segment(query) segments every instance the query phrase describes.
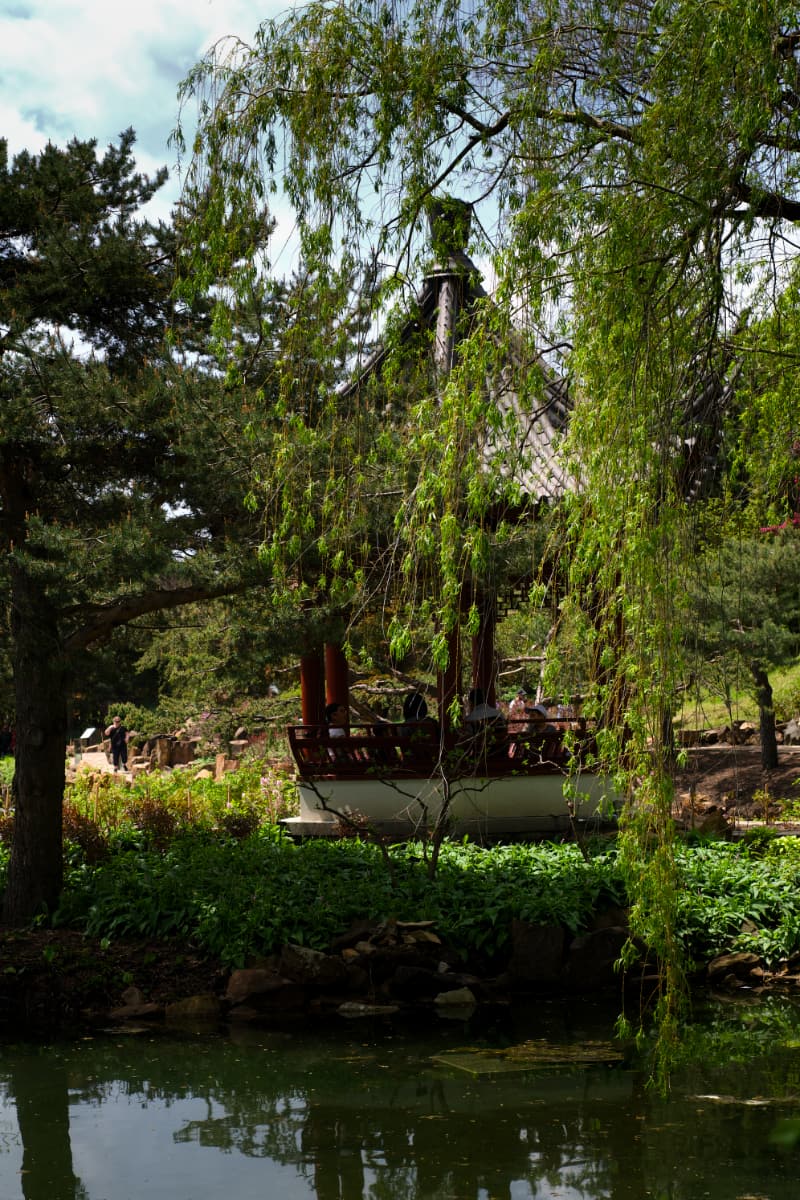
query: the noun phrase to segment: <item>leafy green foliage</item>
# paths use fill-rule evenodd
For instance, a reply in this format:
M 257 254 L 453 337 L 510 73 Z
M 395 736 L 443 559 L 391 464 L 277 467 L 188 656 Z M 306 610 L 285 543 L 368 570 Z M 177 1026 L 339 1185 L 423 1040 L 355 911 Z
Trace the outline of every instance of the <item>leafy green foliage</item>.
M 297 846 L 268 826 L 239 843 L 194 828 L 174 838 L 162 854 L 137 848 L 123 850 L 91 870 L 84 864 L 71 875 L 58 920 L 79 925 L 95 936 L 189 936 L 226 961 L 240 964 L 253 955 L 266 954 L 291 941 L 322 948 L 359 918 L 433 919 L 450 945 L 465 954 L 480 951 L 491 957 L 507 945 L 513 917 L 534 922 L 561 922 L 575 931 L 585 926 L 594 910 L 622 897 L 620 881 L 611 856 L 586 863 L 575 847 L 514 847 L 496 851 L 449 845 L 443 848 L 439 874 L 431 881 L 418 846 L 395 850 L 391 875 L 377 847 L 357 841 L 314 841 Z
M 335 936 L 361 918 L 431 919 L 448 944 L 465 956 L 479 954 L 490 962 L 509 948 L 512 920 L 561 925 L 575 934 L 588 927 L 594 915 L 629 901 L 619 859 L 612 848 L 586 861 L 575 845 L 514 845 L 486 850 L 470 844 L 443 844 L 437 876 L 430 878 L 421 847 L 411 844 L 391 849 L 391 872 L 377 847 L 352 839 L 295 844 L 268 822 L 240 841 L 202 821 L 177 827 L 161 850 L 151 829 L 138 836 L 125 824 L 108 841 L 109 854 L 91 863 L 85 855 L 73 860 L 57 922 L 83 928 L 96 937 L 186 937 L 228 963 L 238 965 L 293 941 L 325 950 Z M 690 965 L 700 965 L 719 953 L 750 949 L 772 964 L 798 951 L 800 851 L 793 839 L 782 838 L 753 848 L 717 842 L 680 849 L 677 858 L 682 883 L 676 907 L 676 937 Z
M 9 756 L 4 758 L 0 759 L 0 783 L 4 787 L 10 787 L 13 781 L 15 769 L 15 761 L 13 757 Z
M 701 962 L 712 954 L 738 950 L 753 950 L 772 964 L 800 950 L 800 849 L 795 838 L 778 838 L 761 847 L 751 847 L 719 843 L 682 852 L 679 857 L 681 884 L 678 898 L 677 915 L 680 942 L 690 961 Z

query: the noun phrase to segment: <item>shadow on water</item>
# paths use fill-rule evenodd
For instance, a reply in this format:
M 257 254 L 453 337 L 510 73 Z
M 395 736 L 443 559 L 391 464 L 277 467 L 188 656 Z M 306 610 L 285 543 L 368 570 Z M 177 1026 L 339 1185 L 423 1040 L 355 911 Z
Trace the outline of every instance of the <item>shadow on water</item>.
M 287 1031 L 241 1028 L 220 1033 L 112 1032 L 72 1043 L 3 1046 L 0 1062 L 0 1197 L 4 1200 L 202 1200 L 210 1197 L 339 1200 L 557 1200 L 736 1200 L 796 1200 L 800 1161 L 800 1007 L 775 1000 L 759 1005 L 710 1005 L 690 1031 L 686 1062 L 677 1068 L 670 1097 L 661 1097 L 647 1086 L 647 1061 L 630 1053 L 617 1065 L 542 1067 L 511 1057 L 509 1069 L 493 1070 L 492 1052 L 532 1041 L 575 1046 L 611 1038 L 616 1012 L 581 1002 L 544 1003 L 491 1022 L 431 1019 L 429 1026 L 371 1023 Z M 457 1049 L 468 1071 L 434 1060 Z

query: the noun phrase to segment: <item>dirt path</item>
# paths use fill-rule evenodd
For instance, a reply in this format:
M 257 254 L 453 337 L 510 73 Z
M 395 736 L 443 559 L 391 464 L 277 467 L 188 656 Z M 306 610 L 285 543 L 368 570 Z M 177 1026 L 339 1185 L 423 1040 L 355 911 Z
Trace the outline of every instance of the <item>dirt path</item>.
M 775 818 L 781 815 L 781 801 L 792 801 L 800 814 L 800 746 L 779 746 L 779 765 L 774 771 L 764 771 L 761 765 L 760 748 L 757 744 L 741 746 L 719 745 L 688 750 L 688 764 L 675 775 L 677 799 L 684 805 L 693 802 L 706 808 L 710 803 L 720 808 L 728 819 L 753 820 L 764 819 L 765 795 L 770 799 L 770 817 Z

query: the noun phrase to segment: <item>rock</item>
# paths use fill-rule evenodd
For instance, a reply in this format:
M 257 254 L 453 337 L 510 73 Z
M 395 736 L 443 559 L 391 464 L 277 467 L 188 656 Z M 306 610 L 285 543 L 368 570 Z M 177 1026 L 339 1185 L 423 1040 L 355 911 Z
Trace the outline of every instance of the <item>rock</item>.
M 217 1020 L 220 1015 L 221 1007 L 218 998 L 212 994 L 207 993 L 193 996 L 172 1003 L 166 1006 L 165 1017 L 167 1021 L 173 1023 Z
M 595 915 L 591 926 L 592 930 L 597 930 L 607 928 L 628 928 L 629 915 L 627 909 L 618 907 L 613 907 Z
M 194 743 L 184 739 L 173 742 L 171 756 L 171 763 L 173 766 L 188 765 L 194 761 L 196 747 Z
M 554 982 L 560 977 L 564 957 L 565 935 L 562 927 L 554 925 L 535 925 L 515 918 L 512 922 L 512 947 L 509 969 L 516 978 L 525 982 L 536 983 Z
M 419 942 L 426 942 L 441 946 L 441 939 L 434 933 L 429 930 L 423 929 L 415 929 L 407 932 L 402 935 L 403 944 L 413 944 Z
M 291 944 L 283 947 L 281 952 L 279 970 L 286 978 L 296 983 L 318 987 L 338 986 L 345 983 L 347 974 L 345 965 L 340 957 L 331 955 L 303 946 Z
M 172 762 L 172 739 L 160 736 L 155 739 L 154 751 L 155 755 L 155 764 L 157 768 L 162 769 L 170 767 Z
M 116 1021 L 127 1021 L 133 1019 L 158 1019 L 163 1017 L 164 1010 L 161 1005 L 154 1003 L 132 1004 L 119 1007 L 113 1010 L 108 1014 L 110 1019 Z
M 462 987 L 437 994 L 434 999 L 434 1003 L 440 1007 L 474 1007 L 477 1003 L 476 998 L 472 991 L 467 987 Z
M 785 727 L 783 733 L 783 739 L 785 744 L 792 745 L 796 745 L 800 744 L 800 721 L 796 718 L 792 718 Z
M 365 919 L 354 922 L 347 931 L 334 939 L 330 945 L 331 952 L 335 953 L 347 948 L 355 947 L 359 943 L 370 944 L 372 935 L 378 927 L 378 923 L 373 920 Z
M 372 981 L 376 986 L 393 979 L 400 966 L 435 970 L 442 957 L 442 947 L 426 943 L 415 943 L 410 945 L 402 944 L 375 947 L 368 960 L 368 967 Z
M 108 773 L 113 773 L 113 766 L 104 751 L 84 751 L 78 769 L 80 772 L 89 771 Z
M 243 1004 L 232 1007 L 227 1015 L 229 1021 L 238 1023 L 257 1022 L 262 1021 L 264 1017 L 264 1013 L 263 1009 L 251 1005 Z
M 732 828 L 721 809 L 714 807 L 708 811 L 695 823 L 694 828 L 697 833 L 704 835 L 730 839 Z
M 290 981 L 284 978 L 275 970 L 268 968 L 245 968 L 232 971 L 224 998 L 232 1005 L 241 1004 L 257 996 L 262 996 L 278 991 L 286 986 Z
M 713 982 L 724 980 L 726 976 L 733 976 L 736 981 L 748 976 L 753 969 L 761 966 L 761 961 L 756 954 L 749 952 L 737 952 L 718 956 L 709 962 L 707 969 L 708 979 Z
M 145 1000 L 143 992 L 138 987 L 130 986 L 122 993 L 121 999 L 124 1006 L 138 1006 L 144 1004 Z
M 424 967 L 400 964 L 388 983 L 392 993 L 407 1001 L 430 1000 L 447 987 L 448 977 L 434 970 Z
M 586 933 L 575 938 L 569 945 L 567 959 L 562 976 L 562 981 L 570 990 L 585 993 L 621 984 L 621 976 L 616 968 L 622 949 L 628 940 L 628 931 L 621 927 L 609 927 Z
M 354 963 L 347 965 L 347 988 L 349 992 L 364 994 L 369 993 L 371 986 L 370 974 L 360 966 Z
M 393 1015 L 399 1011 L 399 1006 L 391 1004 L 387 1005 L 363 1003 L 354 1001 L 348 1001 L 339 1005 L 336 1011 L 340 1015 L 347 1018 L 361 1018 L 375 1016 Z

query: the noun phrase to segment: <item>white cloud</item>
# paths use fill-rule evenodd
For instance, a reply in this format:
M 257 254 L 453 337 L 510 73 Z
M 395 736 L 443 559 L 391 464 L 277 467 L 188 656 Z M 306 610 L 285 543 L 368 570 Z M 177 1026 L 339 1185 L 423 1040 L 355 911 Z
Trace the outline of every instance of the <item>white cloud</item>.
M 177 194 L 176 153 L 167 143 L 178 117 L 177 88 L 188 71 L 217 40 L 232 34 L 249 42 L 261 22 L 287 9 L 285 0 L 0 0 L 0 137 L 6 138 L 11 156 L 25 148 L 35 154 L 49 141 L 62 145 L 72 138 L 96 138 L 101 148 L 117 138 L 120 132 L 132 125 L 137 135 L 137 162 L 148 175 L 166 165 L 173 177 L 156 202 L 157 215 L 166 215 Z
M 262 19 L 279 13 L 286 5 L 253 0 L 0 0 L 0 134 L 8 140 L 11 154 L 26 148 L 36 153 L 49 140 L 61 144 L 73 137 L 96 137 L 102 146 L 131 124 L 136 130 L 141 156 L 153 164 L 169 162 L 172 155 L 166 142 L 177 118 L 177 86 L 188 70 L 217 39 L 233 33 L 249 41 Z

